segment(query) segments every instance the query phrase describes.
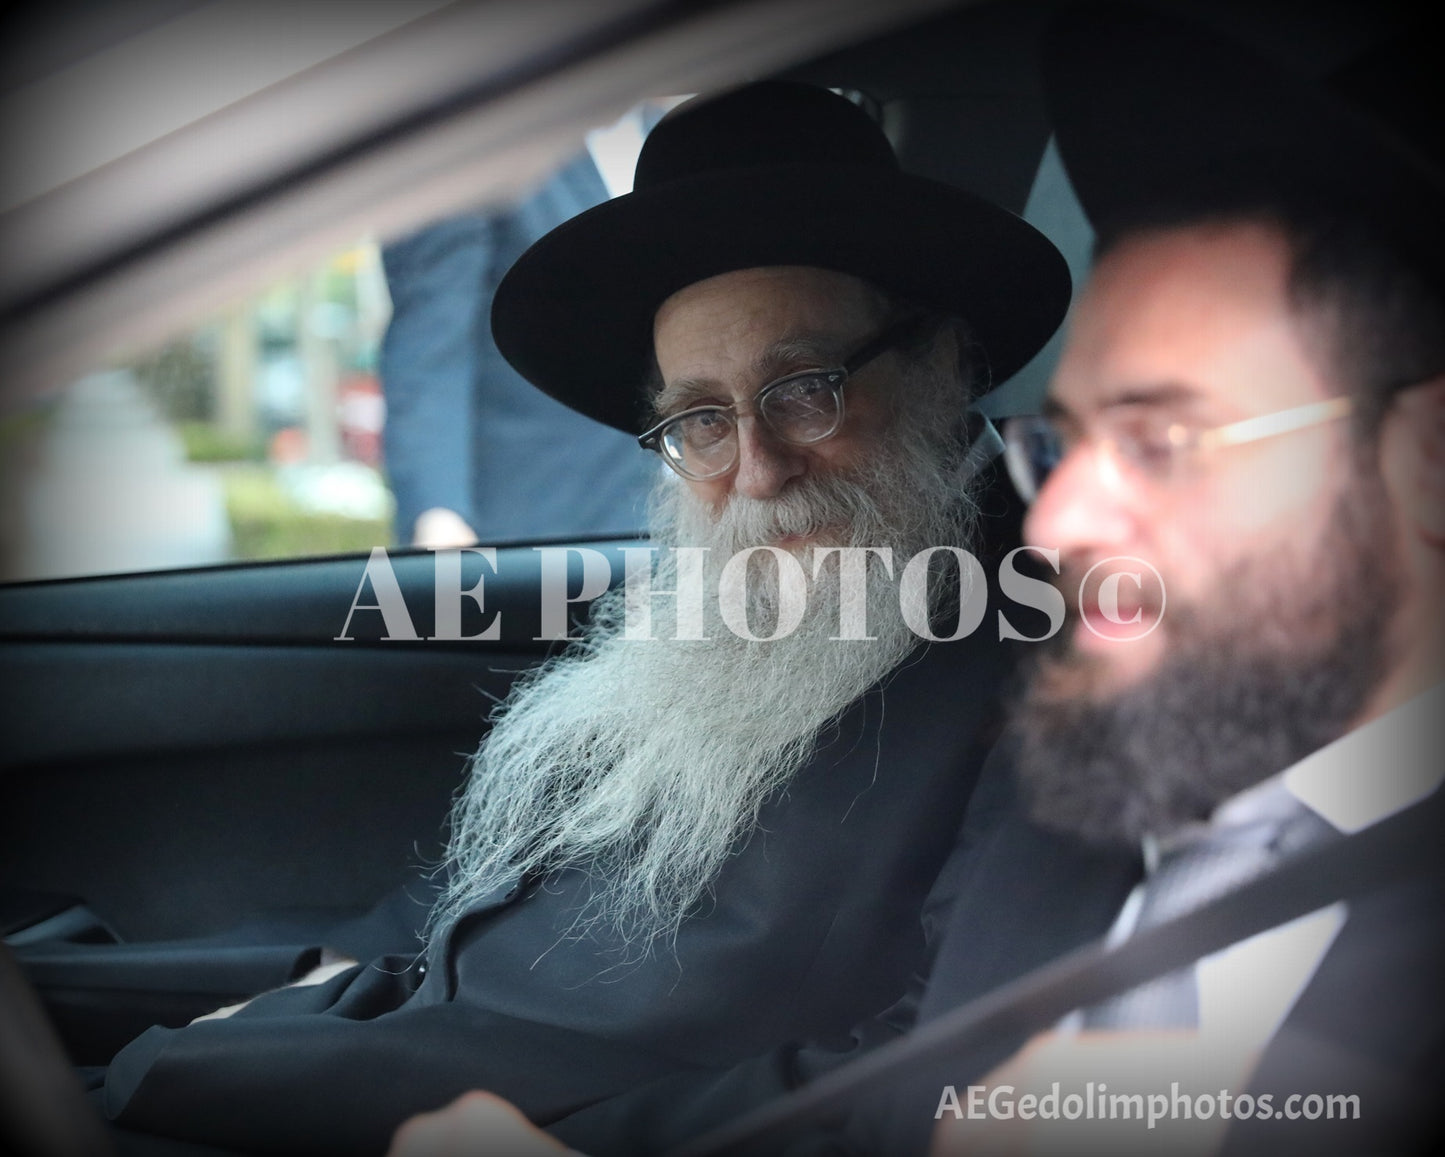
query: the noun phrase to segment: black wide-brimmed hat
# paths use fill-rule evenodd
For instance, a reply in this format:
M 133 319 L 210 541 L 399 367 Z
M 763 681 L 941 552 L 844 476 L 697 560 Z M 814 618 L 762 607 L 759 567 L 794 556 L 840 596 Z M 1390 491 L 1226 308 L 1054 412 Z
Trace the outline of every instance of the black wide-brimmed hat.
M 524 377 L 561 402 L 608 425 L 638 433 L 648 422 L 643 389 L 652 361 L 652 323 L 658 308 L 672 293 L 709 277 L 758 266 L 810 266 L 855 275 L 912 304 L 963 317 L 981 344 L 995 384 L 1020 369 L 1056 330 L 1069 303 L 1070 279 L 1063 259 L 1047 239 L 1011 212 L 954 186 L 904 173 L 882 131 L 860 107 L 826 89 L 786 82 L 762 82 L 681 104 L 661 120 L 643 143 L 632 192 L 588 210 L 551 231 L 525 252 L 502 280 L 494 297 L 491 326 L 499 350 Z
M 1088 218 L 1103 229 L 1154 215 L 1160 207 L 1243 208 L 1254 202 L 1318 209 L 1362 222 L 1438 288 L 1445 277 L 1445 166 L 1439 120 L 1442 70 L 1433 38 L 1413 34 L 1387 3 L 1378 6 L 1374 38 L 1323 76 L 1312 75 L 1194 19 L 1116 0 L 1067 6 L 1057 13 L 1043 38 L 1042 65 L 1046 93 L 1064 166 Z

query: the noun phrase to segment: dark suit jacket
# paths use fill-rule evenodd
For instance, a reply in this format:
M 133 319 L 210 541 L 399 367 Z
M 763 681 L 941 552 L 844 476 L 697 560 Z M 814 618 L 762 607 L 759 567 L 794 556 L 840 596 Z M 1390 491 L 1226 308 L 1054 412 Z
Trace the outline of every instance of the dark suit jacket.
M 259 999 L 235 1017 L 176 1030 L 152 1029 L 117 1055 L 102 1094 L 106 1108 L 124 1127 L 249 1151 L 380 1153 L 400 1121 L 478 1086 L 498 1091 L 543 1123 L 560 1120 L 671 1074 L 722 1071 L 791 1039 L 845 1042 L 851 1025 L 898 999 L 923 963 L 925 946 L 917 912 L 949 850 L 991 738 L 1006 651 L 984 639 L 927 647 L 842 715 L 807 768 L 763 810 L 757 831 L 720 874 L 712 899 L 684 923 L 676 941 L 637 961 L 601 936 L 568 937 L 573 915 L 587 888 L 585 873 L 564 873 L 542 886 L 505 889 L 478 906 L 420 963 L 394 956 L 312 988 L 284 990 Z
M 645 525 L 643 503 L 659 462 L 628 434 L 605 427 L 546 397 L 517 374 L 496 349 L 490 326 L 491 301 L 498 282 L 523 251 L 553 227 L 608 197 L 592 158 L 584 151 L 534 194 L 514 208 L 451 217 L 387 245 L 381 252 L 394 310 L 380 350 L 379 374 L 388 409 L 383 438 L 385 466 L 397 503 L 396 524 L 399 540 L 408 542 L 415 519 L 423 510 L 440 505 L 462 514 L 485 544 L 530 537 L 633 533 Z
M 585 1109 L 553 1124 L 551 1132 L 592 1157 L 613 1157 L 662 1152 L 737 1118 L 893 1040 L 923 1020 L 930 1019 L 1103 934 L 1140 874 L 1136 856 L 1102 852 L 1028 822 L 1019 806 L 1006 754 L 996 750 L 986 763 L 953 850 L 921 910 L 920 931 L 928 947 L 927 959 L 900 1000 L 836 1038 L 801 1038 L 722 1073 L 683 1074 Z M 903 1090 L 886 1089 L 861 1104 L 848 1122 L 808 1123 L 748 1150 L 750 1154 L 876 1153 L 890 1157 L 926 1144 L 940 1090 L 913 1082 Z M 976 1060 L 980 1073 L 1009 1054 L 1020 1040 Z
M 1250 1083 L 1250 1093 L 1271 1095 L 1276 1109 L 1292 1094 L 1354 1094 L 1360 1096 L 1359 1120 L 1240 1121 L 1226 1134 L 1225 1155 L 1278 1155 L 1282 1144 L 1292 1150 L 1317 1154 L 1378 1153 L 1440 1153 L 1445 1142 L 1445 1112 L 1438 1097 L 1445 1079 L 1445 875 L 1438 854 L 1428 870 L 1411 879 L 1350 904 L 1346 923 L 1263 1057 Z M 1439 835 L 1445 802 L 1437 796 L 1417 807 L 1434 811 Z
M 1445 884 L 1438 857 L 1419 876 L 1350 903 L 1344 926 L 1262 1056 L 1245 1092 L 1268 1096 L 1278 1111 L 1292 1094 L 1357 1093 L 1363 1105 L 1360 1121 L 1236 1119 L 1224 1135 L 1225 1154 L 1434 1152 L 1441 1118 L 1435 1094 L 1445 1070 L 1445 1003 L 1440 992 L 1445 969 Z M 1021 975 L 1014 965 L 1047 963 L 1037 953 L 1048 937 L 1027 927 L 1033 920 L 1065 923 L 1059 939 L 1084 943 L 1105 934 L 1115 918 L 1134 871 L 1120 858 L 1111 869 L 1107 853 L 1085 852 L 1082 860 L 1063 844 L 1064 857 L 1052 866 L 1029 856 L 984 857 L 973 864 L 963 903 L 956 907 L 943 938 L 918 1020 L 927 1021 L 965 1003 L 988 988 Z M 912 1074 L 860 1101 L 845 1125 L 789 1153 L 833 1152 L 886 1157 L 926 1152 L 942 1088 L 952 1084 L 960 1095 L 1010 1055 L 1022 1039 L 954 1058 L 925 1074 Z M 998 831 L 1000 841 L 1026 840 L 1041 857 L 1050 855 L 1046 844 L 1017 816 L 1023 832 Z M 990 896 L 1008 897 L 1003 905 L 991 905 Z M 1442 810 L 1439 799 L 1418 806 Z M 1000 871 L 990 877 L 988 860 Z
M 1092 848 L 1029 823 L 1015 801 L 1006 756 L 997 751 L 986 766 L 958 843 L 925 907 L 923 925 L 931 950 L 931 973 L 885 1014 L 856 1026 L 844 1048 L 822 1042 L 793 1044 L 718 1075 L 685 1074 L 599 1105 L 552 1126 L 566 1142 L 598 1156 L 662 1152 L 757 1107 L 1106 933 L 1141 872 L 1136 857 Z M 1263 1057 L 1246 1091 L 1281 1108 L 1292 1093 L 1357 1093 L 1363 1102 L 1360 1121 L 1236 1121 L 1225 1136 L 1225 1154 L 1438 1152 L 1440 1114 L 1436 1090 L 1445 1074 L 1445 923 L 1445 884 L 1437 857 L 1432 871 L 1351 904 L 1346 923 Z M 1023 1045 L 1025 1034 L 875 1086 L 854 1100 L 845 1116 L 809 1121 L 738 1151 L 752 1157 L 837 1155 L 891 1157 L 926 1153 L 943 1086 L 965 1090 Z

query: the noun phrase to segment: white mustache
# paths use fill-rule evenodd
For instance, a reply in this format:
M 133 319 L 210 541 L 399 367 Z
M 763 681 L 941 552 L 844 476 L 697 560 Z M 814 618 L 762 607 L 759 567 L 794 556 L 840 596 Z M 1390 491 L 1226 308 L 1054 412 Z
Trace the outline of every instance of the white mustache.
M 775 497 L 760 499 L 734 494 L 721 511 L 715 514 L 710 536 L 716 544 L 732 553 L 752 547 L 766 545 L 786 537 L 813 537 L 830 530 L 842 530 L 847 538 L 852 528 L 877 527 L 880 512 L 869 493 L 849 478 L 831 474 L 806 476 L 790 483 L 786 491 Z

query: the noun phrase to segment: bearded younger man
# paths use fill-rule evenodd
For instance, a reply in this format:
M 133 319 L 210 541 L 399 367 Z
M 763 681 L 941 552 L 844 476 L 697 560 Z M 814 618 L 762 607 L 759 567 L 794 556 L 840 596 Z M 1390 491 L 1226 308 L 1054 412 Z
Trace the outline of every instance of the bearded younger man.
M 1058 28 L 1049 59 L 1061 154 L 1101 236 L 1042 420 L 1024 420 L 1006 432 L 1022 490 L 1033 498 L 1025 539 L 1060 551 L 1065 589 L 1076 590 L 1091 566 L 1126 555 L 1158 569 L 1121 615 L 1158 628 L 1128 644 L 1106 637 L 1119 627 L 1085 611 L 1039 659 L 1008 731 L 1038 821 L 1094 842 L 1144 843 L 1149 873 L 1111 928 L 1116 941 L 1182 914 L 1298 858 L 1398 817 L 1432 833 L 1391 852 L 1408 861 L 1404 874 L 1351 899 L 1309 907 L 1182 970 L 1077 1013 L 980 1084 L 1022 1094 L 1107 1088 L 1114 1097 L 1165 1093 L 1163 1118 L 1146 1131 L 1138 1119 L 991 1121 L 948 1118 L 935 1152 L 1273 1152 L 1438 1152 L 1440 1056 L 1444 1055 L 1445 893 L 1438 848 L 1445 674 L 1445 351 L 1445 173 L 1437 131 L 1411 139 L 1408 119 L 1439 104 L 1439 68 L 1408 32 L 1363 55 L 1323 91 L 1218 35 L 1152 13 L 1079 8 Z
M 648 135 L 632 193 L 591 210 L 540 240 L 507 275 L 493 300 L 497 346 L 536 385 L 593 418 L 630 430 L 662 457 L 652 527 L 660 558 L 655 590 L 679 589 L 679 547 L 705 548 L 700 619 L 676 630 L 659 602 L 649 640 L 628 637 L 624 594 L 604 596 L 578 645 L 518 685 L 479 751 L 454 816 L 447 877 L 424 958 L 395 957 L 258 999 L 231 1018 L 141 1036 L 111 1066 L 105 1102 L 125 1126 L 240 1148 L 316 1152 L 381 1150 L 401 1120 L 475 1087 L 497 1090 L 539 1122 L 554 1122 L 662 1076 L 715 1070 L 793 1039 L 832 1038 L 897 998 L 922 960 L 919 906 L 947 852 L 987 747 L 1002 656 L 979 638 L 932 646 L 919 638 L 956 636 L 960 602 L 985 592 L 948 590 L 936 625 L 916 606 L 907 615 L 880 553 L 891 549 L 894 576 L 922 549 L 970 545 L 972 452 L 964 417 L 972 395 L 1021 366 L 1048 339 L 1068 300 L 1068 276 L 1058 252 L 1021 220 L 960 190 L 902 173 L 883 134 L 858 106 L 820 89 L 767 83 L 678 107 Z M 756 568 L 743 621 L 719 610 L 716 581 L 732 554 L 762 546 L 764 564 L 801 566 L 811 585 L 799 622 L 767 565 Z M 871 547 L 866 605 L 842 604 L 841 546 Z

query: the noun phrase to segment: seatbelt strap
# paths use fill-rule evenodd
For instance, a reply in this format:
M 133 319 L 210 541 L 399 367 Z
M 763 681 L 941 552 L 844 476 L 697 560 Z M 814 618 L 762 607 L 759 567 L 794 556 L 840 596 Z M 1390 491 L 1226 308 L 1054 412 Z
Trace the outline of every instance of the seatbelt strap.
M 1143 930 L 1111 950 L 1099 942 L 1076 951 L 922 1025 L 900 1038 L 729 1124 L 709 1132 L 670 1152 L 667 1157 L 717 1157 L 826 1113 L 838 1113 L 874 1087 L 1006 1040 L 1023 1040 L 1047 1028 L 1072 1011 L 1122 993 L 1250 937 L 1337 902 L 1355 900 L 1408 877 L 1439 873 L 1445 866 L 1445 841 L 1441 841 L 1444 792 L 1437 791 L 1430 799 L 1363 830 L 1299 855 L 1274 871 L 1173 920 Z

